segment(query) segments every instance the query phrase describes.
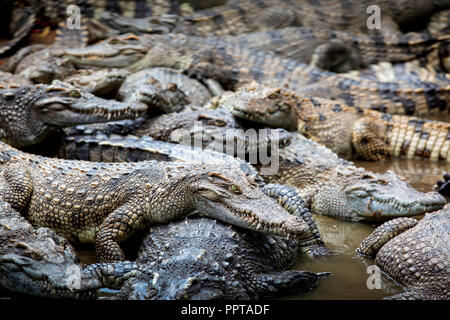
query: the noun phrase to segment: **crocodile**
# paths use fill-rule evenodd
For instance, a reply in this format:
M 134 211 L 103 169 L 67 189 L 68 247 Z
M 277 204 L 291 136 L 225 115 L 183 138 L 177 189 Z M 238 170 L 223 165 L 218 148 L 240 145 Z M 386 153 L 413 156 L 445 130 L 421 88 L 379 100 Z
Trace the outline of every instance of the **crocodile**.
M 293 60 L 283 59 L 261 51 L 230 43 L 218 38 L 201 38 L 178 34 L 156 35 L 139 35 L 127 34 L 112 38 L 87 47 L 54 51 L 55 56 L 67 58 L 77 66 L 91 66 L 125 68 L 135 71 L 150 67 L 168 67 L 178 69 L 200 79 L 209 78 L 216 80 L 227 90 L 235 90 L 252 81 L 288 88 L 308 95 L 340 100 L 349 105 L 381 110 L 390 113 L 412 114 L 418 110 L 425 110 L 431 114 L 447 111 L 449 85 L 442 86 L 432 83 L 424 82 L 417 85 L 410 83 L 379 82 L 366 79 L 355 80 L 338 74 L 321 70 Z M 97 59 L 101 55 L 103 59 Z
M 389 171 L 382 174 L 369 171 L 355 166 L 352 162 L 339 158 L 335 153 L 298 133 L 292 133 L 292 142 L 284 148 L 279 149 L 279 170 L 274 174 L 262 176 L 266 183 L 279 183 L 295 187 L 313 213 L 326 215 L 345 220 L 362 221 L 379 221 L 391 219 L 394 217 L 418 215 L 437 210 L 443 207 L 447 201 L 437 192 L 420 192 L 413 188 L 402 178 Z M 255 165 L 260 171 L 264 166 Z
M 445 85 L 450 83 L 450 78 L 446 72 L 440 72 L 443 70 L 447 70 L 450 66 L 448 57 L 440 59 L 440 62 L 436 62 L 434 58 L 434 50 L 433 55 L 424 57 L 426 59 L 417 59 L 403 63 L 399 63 L 379 62 L 381 63 L 371 65 L 364 69 L 356 70 L 340 74 L 343 76 L 358 79 L 364 78 L 381 82 L 392 82 L 392 81 L 416 83 L 418 84 L 426 82 L 435 83 L 439 85 Z M 450 41 L 444 45 L 450 46 Z
M 48 135 L 58 129 L 78 124 L 82 124 L 134 118 L 147 111 L 147 106 L 137 102 L 124 103 L 116 101 L 99 98 L 88 92 L 59 81 L 55 81 L 50 85 L 36 84 L 38 85 L 18 86 L 14 84 L 0 88 L 0 139 L 16 147 L 23 147 L 33 145 L 43 141 Z
M 325 273 L 316 274 L 309 271 L 287 270 L 294 262 L 305 240 L 287 239 L 246 230 L 226 225 L 216 220 L 194 217 L 166 225 L 155 226 L 144 240 L 139 251 L 137 260 L 107 264 L 93 264 L 84 269 L 84 273 L 97 279 L 107 286 L 115 288 L 120 287 L 119 299 L 193 299 L 255 299 L 272 297 L 300 292 L 306 293 L 314 289 L 319 279 L 329 274 Z M 263 189 L 265 193 L 277 199 L 284 208 L 294 215 L 303 217 L 306 213 L 311 216 L 301 199 L 292 188 L 278 185 L 266 185 Z
M 107 262 L 123 260 L 124 256 L 119 244 L 138 229 L 146 228 L 153 223 L 166 223 L 186 216 L 196 210 L 209 217 L 246 228 L 288 237 L 301 238 L 307 233 L 307 225 L 280 208 L 267 196 L 263 194 L 254 180 L 249 177 L 237 166 L 222 162 L 211 163 L 191 162 L 168 162 L 148 161 L 129 163 L 108 163 L 55 159 L 24 153 L 1 142 L 1 182 L 0 196 L 16 210 L 20 211 L 33 225 L 49 227 L 72 242 L 95 243 L 97 256 L 100 261 Z
M 362 1 L 358 0 L 345 1 L 337 0 L 320 0 L 316 1 L 300 0 L 302 10 L 296 13 L 301 21 L 303 26 L 319 29 L 327 29 L 340 30 L 352 32 L 367 32 L 372 31 L 369 25 L 371 16 L 379 9 L 380 29 L 374 28 L 373 31 L 381 32 L 388 36 L 399 31 L 399 29 L 407 29 L 419 25 L 421 20 L 426 20 L 432 15 L 441 10 L 450 9 L 450 1 L 446 0 L 424 1 L 420 0 L 406 1 L 388 0 L 370 1 L 366 0 Z M 377 9 L 368 7 L 377 5 Z
M 271 154 L 269 165 L 258 162 L 252 162 L 266 183 L 278 183 L 294 187 L 305 201 L 312 213 L 322 214 L 345 220 L 361 221 L 365 220 L 380 221 L 401 216 L 418 215 L 442 208 L 447 201 L 436 192 L 419 192 L 402 179 L 389 171 L 383 174 L 379 174 L 357 167 L 351 162 L 340 158 L 329 149 L 295 132 L 290 132 L 291 136 L 290 143 Z M 89 156 L 98 161 L 129 161 L 144 160 L 148 157 L 165 160 L 174 153 L 183 154 L 173 150 L 173 143 L 158 147 L 157 141 L 151 141 L 149 137 L 125 136 L 118 136 L 112 132 L 79 130 L 65 139 L 62 156 L 71 158 L 89 160 Z M 193 159 L 196 148 L 189 144 L 182 149 L 184 158 Z M 189 130 L 179 131 L 178 141 L 190 141 L 191 135 Z M 203 129 L 207 137 L 216 134 L 215 126 L 204 126 Z
M 2 6 L 5 5 L 5 9 L 10 11 L 12 17 L 9 28 L 12 39 L 6 43 L 0 45 L 0 54 L 9 51 L 24 39 L 29 34 L 33 27 L 40 23 L 44 25 L 57 26 L 63 22 L 72 18 L 75 13 L 79 13 L 81 18 L 85 20 L 88 27 L 89 39 L 91 41 L 102 39 L 107 35 L 117 33 L 117 30 L 112 30 L 108 25 L 108 14 L 113 14 L 119 17 L 137 18 L 152 17 L 155 23 L 146 24 L 146 32 L 162 32 L 166 29 L 164 23 L 166 19 L 158 19 L 157 17 L 163 15 L 187 15 L 192 13 L 196 10 L 203 10 L 214 6 L 223 4 L 225 0 L 207 1 L 197 1 L 151 0 L 139 1 L 119 0 L 111 2 L 102 2 L 91 0 L 66 0 L 62 1 L 48 0 L 43 1 L 29 0 L 9 1 L 5 0 Z M 107 15 L 105 20 L 104 14 Z
M 411 218 L 400 218 L 389 221 L 380 226 L 360 244 L 357 250 L 358 253 L 375 258 L 375 264 L 393 279 L 404 287 L 404 292 L 387 298 L 390 299 L 413 300 L 450 300 L 450 251 L 449 247 L 450 215 L 449 207 L 447 206 L 439 211 L 426 214 L 424 218 L 419 221 Z
M 0 200 L 0 287 L 14 293 L 51 298 L 82 299 L 91 299 L 97 297 L 97 289 L 101 287 L 101 283 L 94 277 L 86 276 L 82 271 L 82 266 L 72 246 L 62 237 L 47 228 L 36 229 L 6 202 Z
M 446 0 L 428 1 L 417 0 L 413 1 L 395 1 L 389 0 L 375 1 L 355 1 L 323 0 L 314 2 L 302 0 L 232 0 L 222 5 L 198 11 L 185 15 L 144 18 L 128 18 L 108 10 L 102 14 L 99 20 L 107 30 L 102 33 L 109 35 L 128 32 L 141 33 L 171 32 L 197 36 L 227 36 L 294 26 L 301 26 L 318 30 L 322 29 L 369 33 L 381 36 L 377 42 L 389 43 L 391 39 L 401 35 L 399 28 L 407 27 L 411 24 L 404 21 L 413 19 L 414 24 L 423 24 L 420 19 L 425 20 L 433 14 L 450 7 L 450 2 Z M 369 16 L 367 12 L 368 8 L 376 4 L 382 12 L 380 16 L 380 26 L 375 28 L 368 28 Z
M 152 77 L 143 78 L 139 75 L 132 74 L 124 69 L 113 69 L 81 69 L 76 73 L 68 77 L 64 78 L 64 82 L 87 91 L 97 96 L 108 98 L 113 98 L 126 103 L 142 103 L 148 106 L 147 112 L 149 115 L 160 112 L 167 113 L 179 111 L 191 102 L 184 92 L 173 82 L 160 81 Z M 178 81 L 181 85 L 188 83 L 190 79 L 186 76 L 187 80 L 183 78 Z M 197 82 L 192 79 L 195 84 Z
M 86 21 L 82 20 L 79 28 L 72 28 L 64 22 L 61 23 L 56 34 L 57 36 L 54 42 L 48 46 L 40 44 L 29 45 L 21 49 L 8 59 L 6 63 L 2 65 L 2 70 L 14 73 L 38 83 L 51 83 L 51 81 L 56 79 L 60 80 L 76 72 L 75 66 L 66 59 L 59 58 L 52 55 L 52 51 L 57 49 L 82 47 L 87 45 L 88 41 Z
M 450 163 L 450 139 L 448 135 L 450 128 L 450 124 L 446 122 L 430 120 L 409 116 L 388 114 L 373 110 L 361 109 L 357 107 L 351 107 L 333 100 L 316 97 L 310 97 L 287 90 L 253 83 L 240 91 L 224 95 L 212 103 L 230 109 L 234 116 L 261 123 L 273 127 L 280 127 L 289 130 L 297 130 L 306 136 L 328 147 L 339 155 L 347 159 L 380 160 L 403 156 L 410 158 L 417 156 L 434 160 L 443 159 Z
M 120 87 L 131 73 L 123 69 L 80 69 L 74 74 L 64 77 L 64 82 L 83 89 L 97 96 L 104 97 L 115 97 Z
M 178 112 L 191 102 L 188 97 L 182 90 L 181 91 L 175 83 L 163 83 L 152 77 L 151 77 L 143 81 L 136 81 L 135 85 L 130 86 L 130 82 L 127 81 L 122 84 L 118 93 L 118 99 L 125 102 L 141 102 L 146 104 L 149 109 L 149 114 L 154 108 L 164 113 Z M 134 73 L 131 77 L 130 75 L 131 80 L 136 80 Z
M 184 17 L 175 28 L 173 32 L 182 32 L 202 36 L 214 34 L 219 36 L 240 34 L 268 29 L 279 28 L 291 26 L 302 26 L 317 29 L 328 29 L 367 33 L 372 31 L 383 34 L 387 37 L 393 34 L 399 33 L 399 29 L 423 18 L 428 18 L 433 14 L 442 10 L 450 8 L 450 2 L 446 0 L 424 1 L 420 0 L 408 1 L 383 0 L 375 1 L 345 0 L 320 0 L 316 1 L 300 0 L 232 0 L 223 5 L 211 8 L 207 10 L 196 12 Z M 379 28 L 368 28 L 369 15 L 367 11 L 370 5 L 377 5 L 380 10 L 381 24 Z
M 163 84 L 176 84 L 178 88 L 183 92 L 191 104 L 201 106 L 205 104 L 208 100 L 212 98 L 212 93 L 207 86 L 204 85 L 200 82 L 183 74 L 177 70 L 166 68 L 151 68 L 147 69 L 144 69 L 129 76 L 126 79 L 119 90 L 117 99 L 122 100 L 132 92 L 151 79 L 155 79 Z
M 240 167 L 244 173 L 252 179 L 261 187 L 266 185 L 256 169 L 248 162 L 224 153 L 212 150 L 155 140 L 148 137 L 125 136 L 121 136 L 113 134 L 98 134 L 86 135 L 86 130 L 82 130 L 79 135 L 72 135 L 65 137 L 63 144 L 59 146 L 57 155 L 52 155 L 65 159 L 70 159 L 103 162 L 132 162 L 149 160 L 190 162 L 194 161 L 198 162 L 213 163 L 219 161 L 223 161 Z M 304 252 L 313 256 L 323 253 L 323 243 L 319 231 L 313 220 L 310 216 L 304 214 L 303 219 L 310 227 L 311 237 L 309 238 L 314 239 Z
M 149 137 L 153 139 L 198 147 L 234 156 L 254 163 L 258 157 L 270 157 L 271 152 L 276 153 L 278 149 L 288 145 L 292 135 L 282 128 L 278 129 L 262 128 L 258 130 L 252 129 L 248 130 L 239 124 L 228 110 L 223 109 L 210 110 L 188 104 L 182 111 L 159 115 L 155 117 L 145 117 L 132 120 L 116 121 L 108 123 L 76 126 L 64 130 L 65 136 L 69 138 L 74 136 L 117 135 L 124 136 Z
M 441 46 L 446 40 L 450 39 L 450 35 L 445 34 L 434 36 L 427 31 L 419 33 L 410 33 L 402 34 L 387 41 L 381 35 L 353 34 L 332 30 L 320 30 L 304 27 L 290 27 L 225 37 L 225 40 L 252 48 L 262 50 L 284 58 L 296 60 L 313 66 L 322 69 L 334 72 L 345 72 L 378 63 L 382 61 L 397 62 L 409 61 L 424 55 Z

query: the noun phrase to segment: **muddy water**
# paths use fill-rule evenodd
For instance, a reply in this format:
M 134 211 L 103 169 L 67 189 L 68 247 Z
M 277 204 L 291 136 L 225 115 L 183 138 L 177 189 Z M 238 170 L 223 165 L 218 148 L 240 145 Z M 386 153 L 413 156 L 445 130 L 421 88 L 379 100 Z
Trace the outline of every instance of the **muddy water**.
M 373 264 L 373 259 L 362 258 L 355 254 L 355 250 L 363 239 L 373 231 L 377 225 L 343 221 L 323 216 L 314 215 L 318 227 L 327 246 L 332 253 L 329 257 L 322 259 L 312 259 L 300 256 L 294 268 L 301 270 L 310 270 L 316 272 L 332 271 L 333 275 L 321 281 L 318 287 L 312 294 L 289 297 L 289 299 L 378 299 L 401 292 L 401 287 L 381 273 L 381 289 L 375 288 L 369 278 L 373 271 L 369 274 L 367 268 Z M 381 162 L 356 162 L 357 165 L 372 171 L 382 173 L 387 170 L 391 170 L 402 176 L 417 189 L 423 191 L 432 191 L 437 180 L 442 178 L 442 174 L 450 171 L 450 164 L 443 162 L 436 162 L 417 160 L 406 160 L 406 159 Z

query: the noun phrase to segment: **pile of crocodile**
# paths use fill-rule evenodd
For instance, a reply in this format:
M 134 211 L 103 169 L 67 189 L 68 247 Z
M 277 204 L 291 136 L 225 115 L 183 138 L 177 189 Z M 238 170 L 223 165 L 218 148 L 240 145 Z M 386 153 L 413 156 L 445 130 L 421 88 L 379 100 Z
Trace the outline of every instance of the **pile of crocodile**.
M 4 41 L 0 46 L 0 288 L 7 295 L 75 299 L 97 299 L 103 290 L 112 290 L 114 299 L 257 299 L 310 294 L 334 275 L 325 269 L 315 272 L 294 267 L 299 257 L 316 260 L 332 254 L 316 221 L 319 215 L 378 226 L 355 250 L 355 255 L 366 256 L 404 290 L 391 299 L 450 299 L 450 207 L 446 205 L 450 190 L 450 175 L 444 171 L 434 190 L 418 190 L 395 172 L 376 173 L 358 166 L 354 160 L 382 162 L 395 158 L 450 163 L 450 124 L 444 119 L 450 112 L 450 1 L 391 1 L 372 1 L 381 12 L 379 28 L 369 28 L 366 1 L 317 0 L 128 1 L 102 2 L 87 0 L 4 0 Z M 96 263 L 86 264 L 79 257 L 79 249 L 85 245 L 95 251 Z M 55 35 L 52 44 L 42 44 L 36 38 Z

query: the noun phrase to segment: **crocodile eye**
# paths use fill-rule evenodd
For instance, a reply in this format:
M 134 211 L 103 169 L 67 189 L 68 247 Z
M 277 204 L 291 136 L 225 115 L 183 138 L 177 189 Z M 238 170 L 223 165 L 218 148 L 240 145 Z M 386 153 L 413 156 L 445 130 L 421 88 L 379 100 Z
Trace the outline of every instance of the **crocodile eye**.
M 81 95 L 77 90 L 74 90 L 70 91 L 70 96 L 74 98 L 78 98 L 82 96 Z
M 177 85 L 174 83 L 170 83 L 169 85 L 168 83 L 168 87 L 167 85 L 169 91 L 174 92 L 176 92 L 177 88 Z
M 241 192 L 237 186 L 235 185 L 230 185 L 229 188 L 229 190 L 235 193 L 241 193 Z

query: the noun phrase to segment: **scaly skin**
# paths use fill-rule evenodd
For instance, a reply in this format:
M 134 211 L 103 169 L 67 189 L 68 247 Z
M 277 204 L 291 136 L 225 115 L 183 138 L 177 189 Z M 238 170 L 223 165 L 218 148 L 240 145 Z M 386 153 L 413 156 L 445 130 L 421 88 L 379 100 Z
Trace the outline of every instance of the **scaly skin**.
M 358 221 L 367 220 L 380 221 L 402 216 L 413 216 L 440 209 L 445 205 L 446 200 L 436 192 L 423 193 L 416 190 L 393 173 L 377 174 L 370 171 L 355 167 L 352 163 L 341 159 L 329 149 L 312 141 L 297 133 L 292 133 L 292 140 L 290 144 L 278 150 L 278 170 L 274 173 L 268 174 L 260 163 L 256 165 L 266 183 L 279 183 L 294 187 L 305 201 L 312 212 L 330 216 L 341 219 Z M 140 161 L 145 159 L 176 160 L 193 160 L 200 159 L 208 163 L 215 159 L 204 154 L 198 149 L 187 146 L 179 146 L 131 136 L 127 137 L 121 137 L 107 134 L 97 135 L 91 131 L 82 130 L 78 133 L 86 136 L 72 135 L 67 139 L 63 148 L 65 157 L 89 160 L 91 156 L 96 161 Z M 208 130 L 212 127 L 205 127 L 205 134 L 209 136 Z M 181 135 L 180 140 L 187 139 Z M 186 137 L 190 137 L 189 129 Z
M 448 34 L 435 37 L 428 32 L 402 34 L 391 39 L 384 39 L 379 35 L 353 34 L 332 30 L 320 30 L 304 27 L 290 27 L 286 28 L 243 34 L 238 36 L 224 37 L 228 41 L 272 53 L 283 58 L 296 60 L 326 70 L 336 72 L 344 72 L 384 61 L 397 62 L 408 61 L 425 54 L 437 47 L 444 41 L 450 38 Z
M 336 0 L 320 0 L 316 1 L 298 0 L 301 4 L 302 10 L 297 13 L 302 23 L 302 25 L 316 29 L 325 29 L 342 30 L 356 32 L 368 32 L 368 18 L 370 14 L 366 10 L 371 5 L 376 5 L 380 8 L 381 26 L 381 31 L 387 36 L 399 30 L 397 25 L 404 26 L 428 17 L 439 10 L 450 8 L 450 1 L 446 0 L 438 0 L 430 1 L 416 0 L 410 1 L 386 0 L 368 1 L 352 0 L 348 1 Z
M 251 85 L 238 92 L 225 95 L 217 100 L 215 104 L 228 108 L 235 116 L 265 124 L 274 127 L 280 127 L 290 130 L 297 130 L 307 137 L 328 147 L 339 155 L 347 159 L 359 158 L 365 160 L 384 160 L 393 156 L 397 157 L 404 156 L 411 158 L 418 156 L 435 160 L 443 159 L 450 163 L 450 148 L 449 123 L 399 115 L 391 115 L 372 110 L 365 110 L 345 105 L 335 101 L 321 98 L 304 96 L 288 90 L 255 84 Z
M 444 112 L 450 104 L 448 92 L 450 85 L 442 86 L 431 83 L 424 83 L 418 86 L 413 83 L 396 83 L 378 82 L 364 79 L 358 80 L 351 79 L 310 67 L 297 61 L 279 58 L 267 53 L 228 43 L 222 39 L 190 37 L 178 34 L 160 35 L 143 35 L 139 36 L 128 34 L 83 48 L 54 51 L 55 55 L 67 58 L 75 64 L 81 66 L 124 67 L 134 71 L 150 67 L 168 67 L 178 69 L 201 78 L 210 78 L 218 81 L 227 89 L 235 90 L 254 80 L 258 82 L 291 89 L 305 94 L 340 100 L 350 105 L 355 105 L 363 108 L 380 109 L 387 112 L 411 114 L 418 110 L 426 110 L 430 113 Z
M 82 88 L 87 91 L 97 96 L 115 96 L 121 86 L 130 74 L 129 72 L 123 69 L 101 69 L 97 70 L 93 69 L 81 69 L 76 73 L 64 78 L 64 82 L 68 83 L 76 87 Z
M 287 270 L 294 262 L 300 249 L 308 240 L 291 240 L 243 230 L 235 227 L 227 226 L 214 220 L 201 218 L 192 218 L 153 228 L 149 236 L 145 238 L 136 261 L 111 264 L 94 264 L 83 270 L 85 274 L 96 278 L 107 286 L 122 287 L 118 298 L 125 299 L 253 299 L 310 291 L 317 285 L 317 279 L 327 275 L 301 271 Z M 305 215 L 313 221 L 301 198 L 289 187 L 277 185 L 268 185 L 263 188 L 265 193 L 279 200 L 281 205 L 292 214 L 304 219 Z
M 115 134 L 123 136 L 131 135 L 141 137 L 147 137 L 168 142 L 180 143 L 189 146 L 193 146 L 228 154 L 245 160 L 253 156 L 275 152 L 279 148 L 289 144 L 291 137 L 290 133 L 283 129 L 274 129 L 264 128 L 258 131 L 247 131 L 236 122 L 234 118 L 228 110 L 209 110 L 193 106 L 188 106 L 182 111 L 145 119 L 140 118 L 133 121 L 122 121 L 103 124 L 97 124 L 78 127 L 73 129 L 69 128 L 64 131 L 69 136 Z
M 167 28 L 172 26 L 173 15 L 188 15 L 197 10 L 203 10 L 215 6 L 223 4 L 224 0 L 209 1 L 200 3 L 199 1 L 148 0 L 142 1 L 117 0 L 112 2 L 101 2 L 93 0 L 44 0 L 21 0 L 17 1 L 4 1 L 5 9 L 10 10 L 13 18 L 10 26 L 12 38 L 9 42 L 0 45 L 0 54 L 6 52 L 15 46 L 28 35 L 35 22 L 37 15 L 42 20 L 54 26 L 59 25 L 67 20 L 67 8 L 71 5 L 76 5 L 79 9 L 82 17 L 85 21 L 86 29 L 86 41 L 88 35 L 90 41 L 100 40 L 109 35 L 113 35 L 123 30 L 124 27 L 130 26 L 130 20 L 121 23 L 120 19 L 147 18 L 145 22 L 134 19 L 133 30 L 137 30 L 149 32 L 166 32 Z M 143 25 L 140 29 L 135 27 L 139 24 Z M 58 34 L 55 42 L 59 41 Z M 166 20 L 170 21 L 166 27 Z M 150 22 L 149 17 L 154 21 Z M 168 15 L 160 17 L 160 15 Z
M 356 32 L 366 32 L 373 31 L 390 35 L 398 30 L 398 25 L 404 25 L 421 18 L 429 16 L 435 12 L 450 7 L 450 2 L 446 0 L 425 1 L 421 0 L 407 1 L 389 0 L 367 1 L 353 0 L 349 1 L 335 0 L 321 0 L 317 1 L 299 0 L 294 1 L 286 0 L 233 0 L 223 5 L 188 16 L 178 29 L 182 32 L 201 36 L 210 35 L 212 31 L 219 36 L 252 32 L 266 29 L 300 25 L 316 29 L 325 29 L 342 30 Z M 379 5 L 381 12 L 381 30 L 369 30 L 367 26 L 368 15 L 367 8 L 371 5 Z
M 383 174 L 377 174 L 364 169 L 355 167 L 351 162 L 341 159 L 329 149 L 314 142 L 297 133 L 292 133 L 293 137 L 292 141 L 287 147 L 279 149 L 279 168 L 277 174 L 262 176 L 267 183 L 279 183 L 294 187 L 306 202 L 312 213 L 322 214 L 345 220 L 364 221 L 379 221 L 391 219 L 395 217 L 418 215 L 437 210 L 445 206 L 446 200 L 436 192 L 423 193 L 416 190 L 403 180 L 390 171 Z M 259 171 L 262 166 L 256 166 Z
M 254 181 L 246 176 L 239 167 L 222 163 L 203 164 L 199 163 L 170 163 L 153 161 L 134 163 L 101 163 L 53 159 L 27 154 L 2 143 L 0 156 L 2 160 L 0 197 L 27 217 L 33 225 L 50 227 L 59 234 L 73 241 L 88 242 L 95 242 L 97 255 L 100 261 L 107 262 L 123 260 L 124 256 L 118 244 L 130 236 L 135 230 L 145 228 L 154 223 L 164 223 L 184 217 L 197 210 L 207 216 L 243 227 L 279 235 L 301 238 L 307 231 L 307 225 L 284 211 L 271 199 L 263 194 Z
M 71 29 L 65 21 L 61 22 L 57 31 L 55 40 L 51 46 L 38 45 L 31 45 L 23 48 L 16 53 L 2 66 L 2 70 L 15 73 L 32 81 L 38 83 L 51 83 L 51 81 L 56 79 L 60 80 L 76 72 L 74 66 L 66 59 L 59 58 L 52 55 L 52 51 L 58 48 L 78 48 L 86 46 L 88 42 L 88 38 L 87 23 L 85 19 L 81 19 L 79 28 Z
M 30 223 L 13 210 L 8 203 L 0 201 L 0 287 L 16 293 L 52 298 L 85 299 L 97 297 L 96 289 L 101 288 L 101 283 L 93 277 L 85 276 L 82 272 L 81 266 L 73 248 L 64 238 L 45 228 L 34 229 Z
M 404 287 L 406 291 L 388 298 L 393 299 L 446 300 L 450 299 L 450 252 L 449 248 L 450 214 L 449 208 L 447 207 L 440 211 L 426 214 L 424 218 L 419 221 L 408 218 L 401 218 L 392 220 L 380 226 L 362 242 L 357 251 L 361 254 L 375 257 L 375 263 L 383 271 Z
M 26 147 L 41 142 L 51 133 L 60 128 L 81 124 L 118 120 L 137 117 L 145 112 L 147 108 L 144 104 L 135 102 L 125 103 L 99 98 L 89 93 L 62 82 L 56 81 L 50 85 L 40 85 L 18 86 L 12 84 L 5 88 L 0 88 L 0 139 L 16 147 Z
M 131 88 L 127 82 L 122 85 L 118 94 L 118 99 L 127 102 L 140 102 L 145 103 L 148 107 L 148 113 L 156 109 L 164 113 L 170 113 L 180 111 L 190 102 L 186 94 L 181 90 L 178 87 L 175 83 L 163 83 L 152 77 L 143 82 L 143 81 L 135 83 Z M 133 74 L 130 79 L 136 79 Z
M 98 96 L 115 97 L 117 94 L 117 100 L 129 103 L 133 102 L 146 104 L 149 107 L 147 113 L 151 114 L 156 109 L 160 112 L 169 113 L 181 110 L 189 101 L 185 93 L 179 89 L 177 85 L 173 83 L 161 82 L 155 78 L 149 77 L 144 79 L 123 69 L 82 69 L 76 74 L 65 78 L 64 81 L 74 86 L 88 91 Z
M 120 100 L 129 95 L 131 90 L 132 92 L 153 78 L 165 85 L 171 84 L 176 84 L 179 89 L 183 92 L 192 104 L 201 106 L 205 104 L 212 96 L 208 89 L 200 82 L 183 74 L 177 70 L 165 68 L 148 68 L 150 69 L 145 69 L 128 76 L 126 80 L 121 87 L 118 94 L 118 99 Z
M 127 136 L 107 135 L 101 134 L 99 135 L 71 135 L 65 138 L 64 142 L 60 149 L 59 157 L 66 159 L 109 162 L 131 162 L 148 160 L 171 161 L 180 161 L 187 162 L 194 161 L 208 163 L 222 161 L 239 166 L 245 173 L 248 176 L 255 180 L 261 187 L 265 185 L 255 168 L 247 162 L 222 153 L 200 148 L 152 140 L 147 137 L 138 138 L 134 136 Z M 323 250 L 321 248 L 323 242 L 312 218 L 308 215 L 304 215 L 303 219 L 310 227 L 311 237 L 312 241 L 303 240 L 304 251 L 311 255 L 322 254 Z M 265 192 L 270 195 L 274 195 L 270 188 L 266 187 Z M 284 200 L 280 198 L 279 205 L 285 206 Z M 292 190 L 285 194 L 292 194 Z M 81 131 L 80 134 L 84 133 L 86 131 Z
M 82 160 L 100 162 L 133 162 L 149 160 L 168 161 L 175 161 L 190 162 L 188 161 L 211 163 L 223 161 L 238 166 L 259 185 L 264 184 L 256 169 L 249 163 L 229 155 L 211 150 L 207 150 L 194 147 L 154 140 L 148 137 L 137 137 L 133 135 L 123 136 L 103 132 L 99 134 L 92 132 L 85 128 L 76 127 L 74 131 L 69 131 L 70 132 L 58 149 L 56 156 L 63 159 Z
M 390 82 L 394 81 L 406 83 L 411 83 L 419 85 L 422 83 L 433 83 L 442 86 L 448 85 L 450 82 L 450 77 L 445 72 L 441 72 L 437 66 L 442 66 L 446 68 L 444 65 L 449 63 L 442 57 L 436 59 L 435 49 L 432 52 L 421 59 L 418 59 L 403 63 L 397 63 L 393 64 L 388 62 L 382 62 L 378 64 L 372 65 L 365 69 L 355 70 L 342 74 L 343 76 L 355 79 L 367 79 L 382 82 Z M 441 47 L 450 46 L 450 42 L 442 44 Z

